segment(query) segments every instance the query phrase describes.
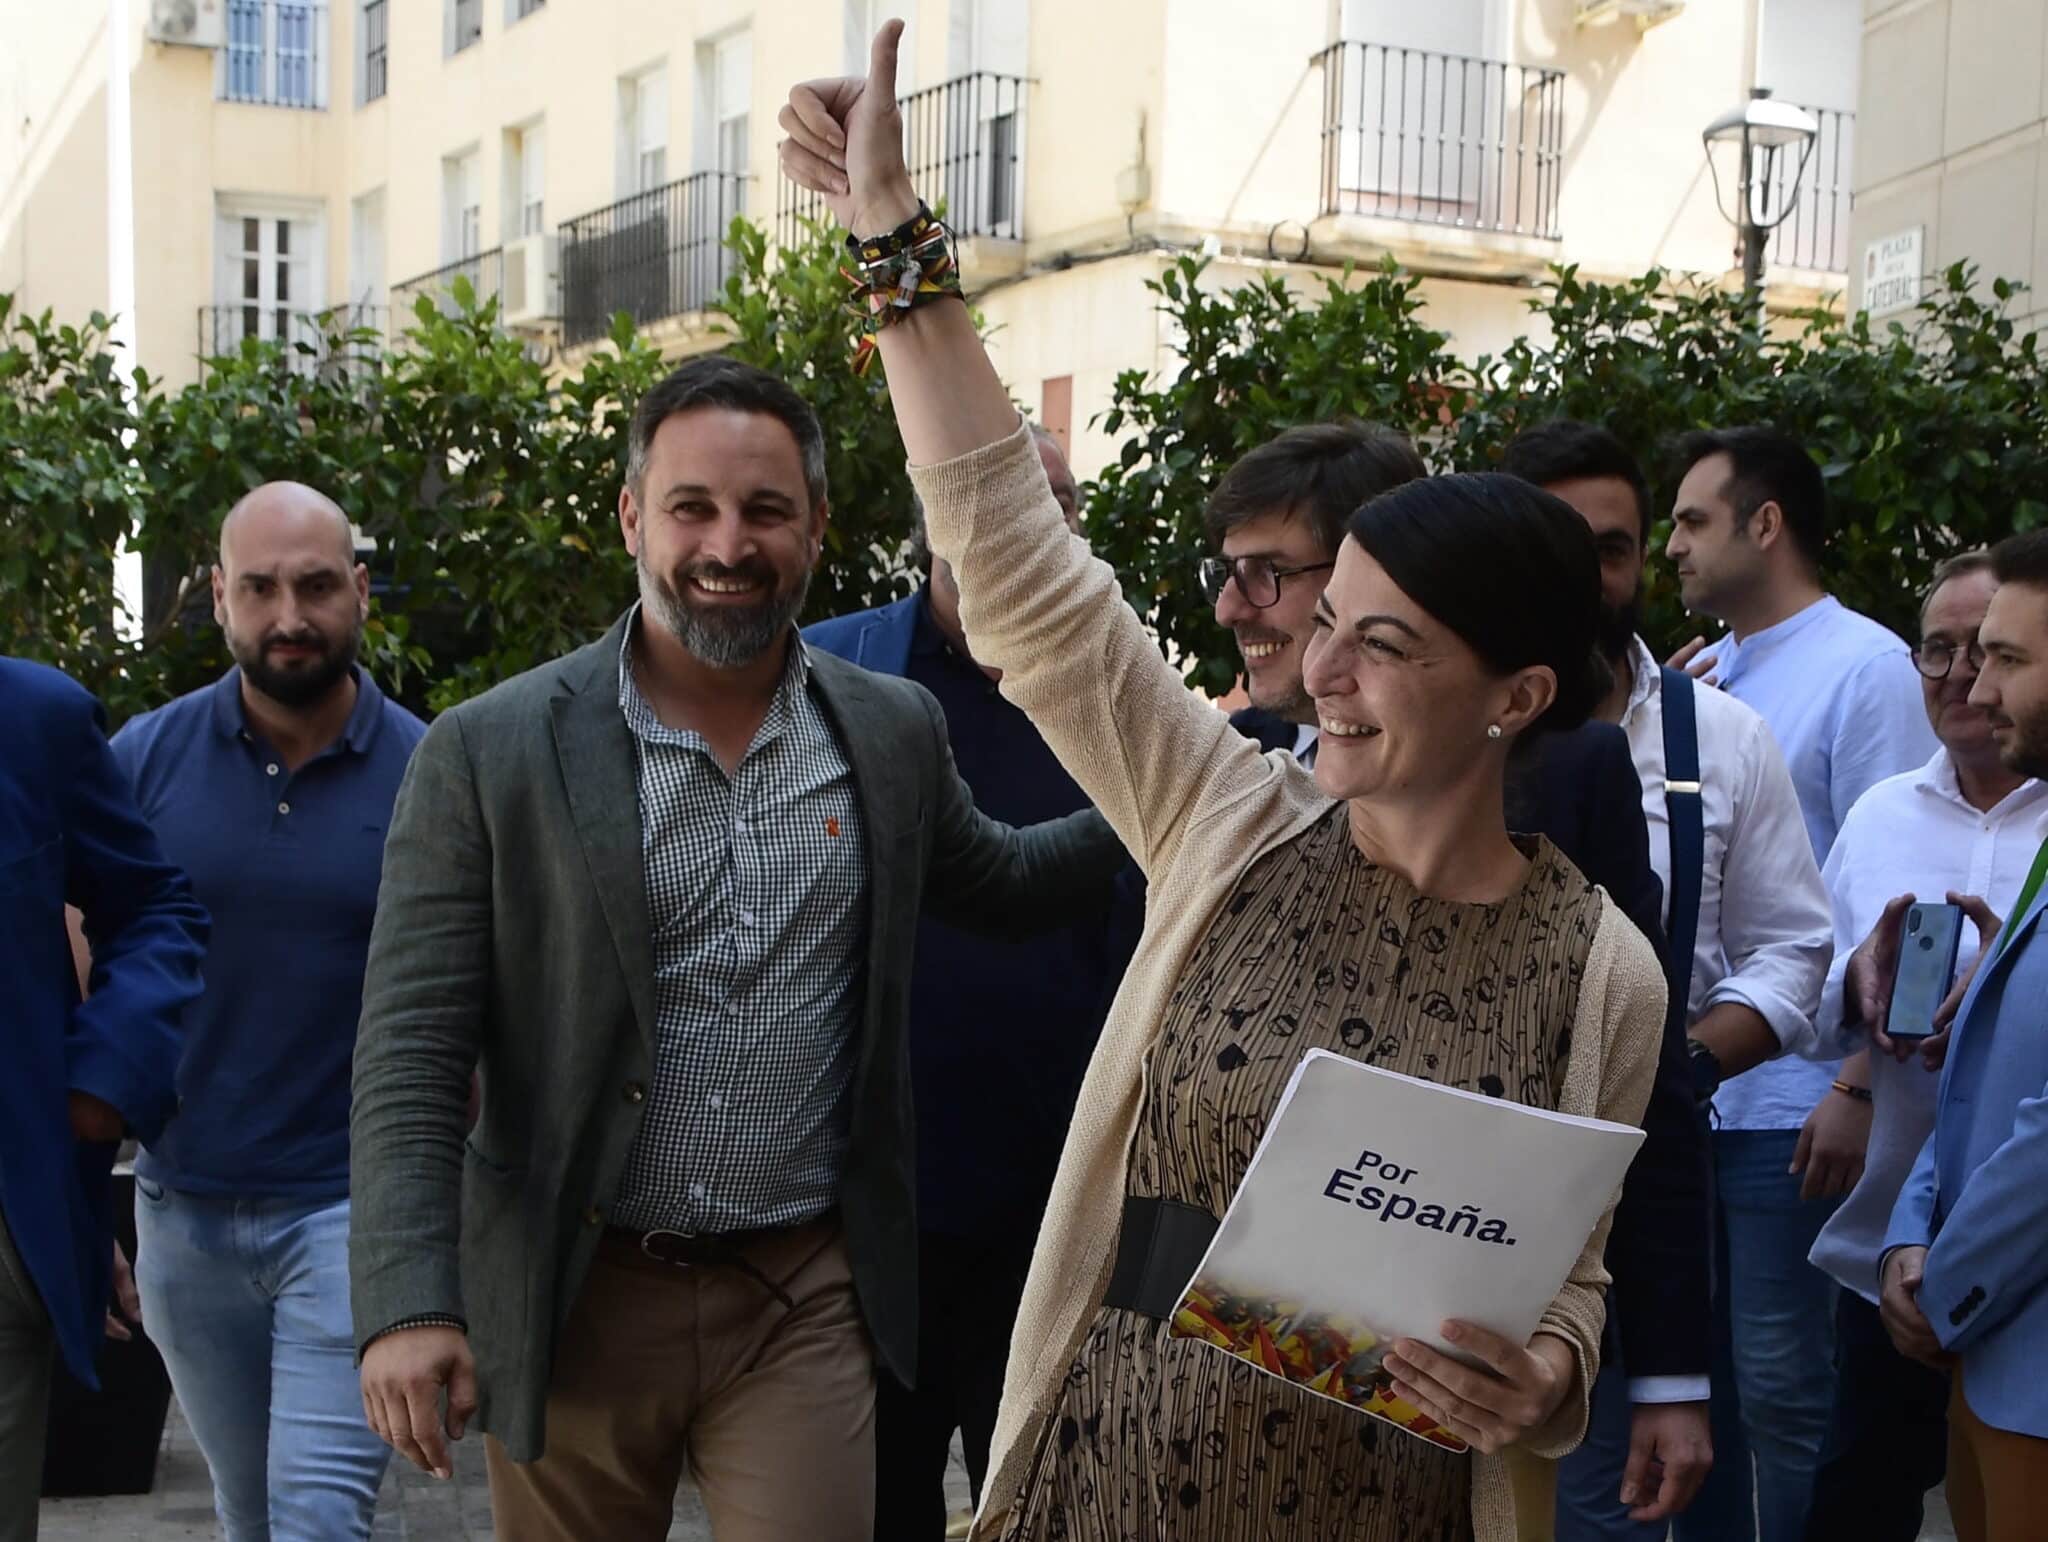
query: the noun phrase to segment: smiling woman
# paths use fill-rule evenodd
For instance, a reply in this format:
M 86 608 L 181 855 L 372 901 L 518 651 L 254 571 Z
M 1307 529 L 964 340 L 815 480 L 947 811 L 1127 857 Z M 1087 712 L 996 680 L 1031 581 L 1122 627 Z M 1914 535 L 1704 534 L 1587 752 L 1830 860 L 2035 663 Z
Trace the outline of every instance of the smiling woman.
M 1238 632 L 1257 689 L 1264 663 L 1306 643 L 1312 705 L 1328 736 L 1313 776 L 1286 754 L 1262 755 L 1168 667 L 1118 590 L 1113 572 L 1067 531 L 1029 441 L 962 304 L 923 292 L 881 321 L 875 340 L 936 553 L 954 566 L 967 636 L 1147 872 L 1146 929 L 1084 1083 L 1015 1330 L 976 1537 L 1277 1539 L 1512 1538 L 1515 1518 L 1500 1450 L 1514 1442 L 1556 1456 L 1582 1434 L 1602 1327 L 1604 1215 L 1531 1339 L 1514 1343 L 1477 1324 L 1444 1325 L 1477 1366 L 1405 1338 L 1389 1347 L 1401 1394 L 1468 1442 L 1476 1456 L 1365 1432 L 1364 1416 L 1171 1333 L 1153 1304 L 1176 1297 L 1240 1181 L 1294 1067 L 1312 1047 L 1540 1107 L 1634 1123 L 1645 1105 L 1663 1016 L 1662 972 L 1642 935 L 1545 840 L 1511 840 L 1503 818 L 1505 766 L 1518 738 L 1580 721 L 1600 692 L 1588 672 L 1598 606 L 1597 561 L 1582 519 L 1540 493 L 1498 477 L 1415 483 L 1370 505 L 1342 543 L 1306 523 L 1301 499 L 1269 502 L 1221 543 L 1230 570 L 1210 575 L 1220 618 Z M 784 168 L 877 251 L 927 220 L 905 173 L 893 96 L 895 24 L 877 37 L 872 78 L 800 85 L 782 114 Z M 1319 572 L 1337 550 L 1314 641 L 1307 634 Z

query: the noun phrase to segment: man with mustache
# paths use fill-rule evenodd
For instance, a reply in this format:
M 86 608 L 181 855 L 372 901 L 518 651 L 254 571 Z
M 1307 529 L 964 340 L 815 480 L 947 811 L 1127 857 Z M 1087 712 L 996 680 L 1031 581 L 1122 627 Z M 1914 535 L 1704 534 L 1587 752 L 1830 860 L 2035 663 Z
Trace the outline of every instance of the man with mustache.
M 1319 735 L 1301 668 L 1315 606 L 1350 512 L 1386 490 L 1428 474 L 1409 440 L 1390 429 L 1347 420 L 1291 428 L 1235 462 L 1212 494 L 1205 514 L 1211 543 L 1221 554 L 1204 563 L 1204 587 L 1241 648 L 1252 705 L 1232 720 L 1264 746 L 1313 759 Z M 1608 1246 L 1614 1308 L 1637 1393 L 1659 1404 L 1628 1476 L 1644 1514 L 1670 1516 L 1689 1499 L 1709 1461 L 1704 1439 L 1665 1411 L 1675 1400 L 1704 1399 L 1709 1333 L 1705 1136 L 1695 1113 L 1682 1024 L 1668 1023 L 1658 1078 L 1645 1119 L 1647 1139 L 1629 1174 Z M 1586 876 L 1605 886 L 1656 946 L 1663 948 L 1662 906 L 1628 743 L 1612 725 L 1590 724 L 1550 739 L 1536 760 L 1518 771 L 1510 816 L 1516 828 L 1547 835 Z M 1517 1459 L 1518 1510 L 1525 1536 L 1549 1536 L 1555 1471 L 1551 1464 Z
M 426 736 L 399 801 L 370 961 L 356 1067 L 353 1272 L 364 1403 L 374 1428 L 421 1468 L 448 1476 L 447 1444 L 474 1419 L 486 1432 L 494 1521 L 500 1538 L 662 1538 L 687 1466 L 722 1542 L 871 1542 L 876 1364 L 914 1385 L 918 1319 L 914 1154 L 905 1021 L 919 908 L 1002 935 L 1058 926 L 1101 894 L 1125 858 L 1109 827 L 1091 812 L 1019 832 L 977 813 L 930 693 L 804 646 L 794 626 L 828 529 L 824 431 L 784 381 L 731 359 L 704 356 L 680 367 L 636 406 L 618 512 L 641 598 L 603 639 L 443 714 Z M 466 1143 L 463 1117 L 472 1066 L 481 1073 L 481 1116 Z
M 2041 919 L 2048 910 L 2048 844 L 2041 846 L 2002 929 L 1988 942 L 1954 1018 L 1937 1092 L 1934 1126 L 1893 1209 L 1880 1267 L 1880 1315 L 1899 1352 L 1951 1373 L 1947 1495 L 1959 1542 L 2016 1542 L 2040 1536 L 2048 1481 L 2048 1244 L 2048 950 Z M 2009 537 L 1991 553 L 1996 587 L 1977 635 L 1979 674 L 1967 700 L 1983 710 L 2005 769 L 2020 776 L 2048 777 L 2048 531 Z M 1898 955 L 1900 906 L 1892 908 L 1871 943 L 1887 978 Z M 1872 1043 L 1902 1059 L 1914 1050 L 1872 1022 Z
M 1733 1076 L 1780 1053 L 1814 1047 L 1813 1019 L 1831 952 L 1830 906 L 1805 835 L 1800 804 L 1768 726 L 1752 708 L 1679 674 L 1663 674 L 1637 630 L 1651 519 L 1650 494 L 1640 466 L 1613 434 L 1595 425 L 1556 419 L 1525 431 L 1505 452 L 1500 466 L 1554 493 L 1586 518 L 1601 558 L 1604 623 L 1601 644 L 1615 681 L 1597 716 L 1624 729 L 1641 786 L 1654 866 L 1664 887 L 1666 935 L 1694 938 L 1687 955 L 1667 958 L 1675 1014 L 1688 1041 L 1711 1054 L 1721 1076 Z M 1712 1459 L 1706 1378 L 1645 1378 L 1628 1361 L 1628 1325 L 1622 1318 L 1622 1356 L 1604 1362 L 1586 1442 L 1560 1465 L 1559 1542 L 1663 1538 L 1672 1507 L 1651 1503 L 1653 1464 L 1684 1508 L 1705 1480 Z M 1800 1151 L 1812 1187 L 1847 1186 L 1844 1175 L 1819 1171 Z M 1687 696 L 1692 728 L 1670 719 L 1672 692 Z M 1673 752 L 1694 762 L 1688 769 L 1671 766 Z M 1674 747 L 1669 731 L 1676 726 L 1686 742 Z M 1696 845 L 1683 833 L 1690 818 Z
M 137 1162 L 138 1281 L 146 1330 L 162 1351 L 181 1405 L 212 1473 L 219 1522 L 226 1539 L 368 1537 L 388 1450 L 362 1425 L 347 1277 L 350 1067 L 384 842 L 401 779 L 425 725 L 381 692 L 357 662 L 369 591 L 347 516 L 323 493 L 284 481 L 249 492 L 223 521 L 212 583 L 216 616 L 235 665 L 215 683 L 128 722 L 113 747 L 169 857 L 188 872 L 214 923 L 177 1077 L 179 1109 Z

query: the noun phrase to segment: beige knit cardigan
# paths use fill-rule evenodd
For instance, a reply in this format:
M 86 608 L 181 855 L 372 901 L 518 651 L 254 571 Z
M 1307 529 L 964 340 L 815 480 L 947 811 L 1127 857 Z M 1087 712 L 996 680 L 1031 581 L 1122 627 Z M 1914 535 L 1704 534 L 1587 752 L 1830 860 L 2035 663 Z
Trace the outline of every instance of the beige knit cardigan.
M 1128 1148 L 1147 1094 L 1144 1061 L 1183 965 L 1254 858 L 1308 828 L 1330 805 L 1310 774 L 1285 753 L 1262 754 L 1216 710 L 1187 690 L 1121 597 L 1112 569 L 1067 532 L 1028 434 L 1022 426 L 1007 439 L 911 473 L 926 510 L 931 546 L 958 575 L 963 623 L 978 662 L 1002 669 L 1001 692 L 1019 706 L 1118 833 L 1149 879 L 1146 925 L 1087 1070 L 1035 1250 L 1010 1349 L 1004 1391 L 975 1538 L 995 1536 L 1013 1502 L 1068 1368 L 1101 1304 L 1120 1229 Z M 1654 950 L 1607 899 L 1586 962 L 1558 1109 L 1637 1124 L 1650 1093 L 1666 991 Z M 1573 1345 L 1579 1376 L 1555 1416 L 1522 1443 L 1537 1456 L 1561 1456 L 1582 1439 L 1604 1317 L 1604 1246 L 1614 1195 L 1541 1325 Z M 1502 1459 L 1474 1453 L 1473 1514 L 1479 1542 L 1515 1542 L 1512 1495 Z

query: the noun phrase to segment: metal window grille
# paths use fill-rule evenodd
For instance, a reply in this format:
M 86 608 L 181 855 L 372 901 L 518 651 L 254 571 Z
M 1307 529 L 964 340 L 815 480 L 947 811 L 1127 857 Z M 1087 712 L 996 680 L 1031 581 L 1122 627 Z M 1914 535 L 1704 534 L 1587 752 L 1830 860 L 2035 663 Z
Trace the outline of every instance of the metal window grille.
M 326 107 L 324 57 L 328 19 L 326 0 L 226 0 L 226 41 L 217 66 L 217 96 L 227 101 L 311 109 Z
M 744 207 L 744 176 L 708 170 L 634 195 L 562 224 L 560 263 L 564 313 L 563 342 L 571 346 L 607 335 L 613 315 L 624 310 L 639 324 L 702 310 L 721 293 L 733 259 L 723 242 L 730 222 Z
M 1838 273 L 1847 272 L 1849 256 L 1849 221 L 1853 180 L 1855 113 L 1841 110 L 1808 107 L 1820 129 L 1786 219 L 1770 234 L 1767 257 L 1774 264 Z M 1779 186 L 1773 189 L 1771 207 L 1784 207 L 1787 184 L 1797 164 L 1797 157 L 1779 156 L 1776 171 Z

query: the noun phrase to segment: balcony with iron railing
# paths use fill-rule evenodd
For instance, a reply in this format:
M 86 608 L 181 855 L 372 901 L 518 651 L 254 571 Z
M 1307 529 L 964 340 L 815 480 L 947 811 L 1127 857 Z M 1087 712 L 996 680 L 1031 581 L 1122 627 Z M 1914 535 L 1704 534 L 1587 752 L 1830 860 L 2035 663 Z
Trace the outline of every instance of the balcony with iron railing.
M 1315 57 L 1323 71 L 1324 98 L 1321 125 L 1321 214 L 1404 221 L 1543 240 L 1557 240 L 1564 139 L 1564 74 L 1557 70 L 1348 39 L 1333 44 Z
M 1771 265 L 1839 274 L 1847 274 L 1854 153 L 1855 114 L 1846 110 L 1806 107 L 1820 128 L 1793 198 L 1785 195 L 1798 163 L 1794 156 L 1778 156 L 1773 163 L 1774 186 L 1763 203 L 1770 208 L 1791 208 L 1785 220 L 1770 234 L 1766 257 Z
M 239 354 L 245 341 L 280 344 L 284 366 L 295 374 L 311 376 L 372 358 L 381 352 L 390 317 L 386 306 L 354 303 L 313 310 L 240 301 L 198 307 L 198 358 L 209 361 Z
M 502 296 L 504 276 L 504 256 L 502 247 L 495 247 L 454 261 L 391 286 L 390 295 L 393 325 L 401 331 L 415 319 L 417 300 L 423 296 L 431 298 L 437 310 L 448 315 L 455 310 L 454 285 L 457 278 L 468 279 L 477 307 Z
M 561 224 L 559 257 L 564 346 L 577 346 L 606 336 L 614 314 L 624 311 L 639 325 L 702 311 L 721 293 L 734 259 L 724 242 L 731 219 L 746 212 L 746 177 L 733 173 L 706 171 L 630 196 Z
M 1025 141 L 1025 78 L 979 71 L 898 98 L 904 124 L 905 158 L 914 185 L 937 205 L 942 200 L 947 223 L 959 239 L 1022 240 L 1022 160 Z M 785 247 L 800 243 L 802 220 L 826 217 L 821 197 L 783 178 L 779 183 L 776 236 Z

